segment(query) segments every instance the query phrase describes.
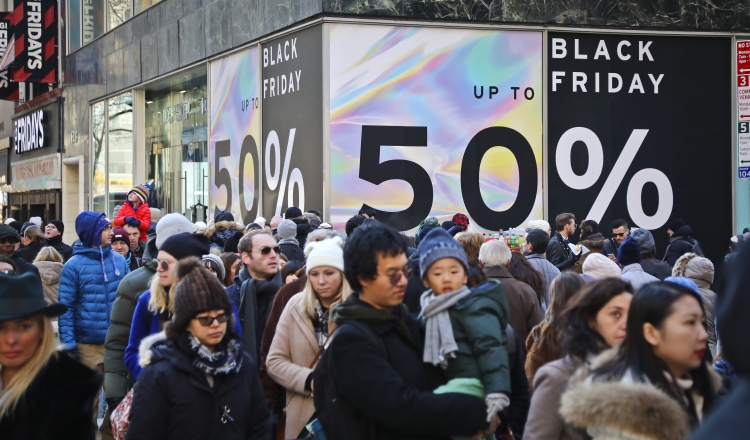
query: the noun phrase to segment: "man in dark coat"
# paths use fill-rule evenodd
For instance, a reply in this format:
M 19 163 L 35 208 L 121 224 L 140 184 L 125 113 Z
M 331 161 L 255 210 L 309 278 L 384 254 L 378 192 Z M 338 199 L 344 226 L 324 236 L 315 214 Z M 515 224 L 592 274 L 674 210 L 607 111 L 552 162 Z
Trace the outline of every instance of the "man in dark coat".
M 700 243 L 695 239 L 691 237 L 693 232 L 690 226 L 680 219 L 676 219 L 669 222 L 667 232 L 671 238 L 663 259 L 670 267 L 674 267 L 674 265 L 679 258 L 686 253 L 694 253 L 694 245 L 700 250 Z M 703 257 L 702 251 L 696 253 Z
M 232 286 L 227 287 L 227 292 L 234 303 L 237 306 L 244 338 L 244 349 L 254 359 L 260 359 L 260 349 L 263 333 L 268 319 L 275 295 L 283 284 L 278 266 L 280 250 L 275 240 L 270 232 L 265 230 L 254 230 L 243 236 L 239 243 L 239 249 L 243 267 L 235 278 Z
M 45 237 L 45 246 L 50 246 L 56 249 L 63 258 L 64 262 L 66 262 L 73 256 L 73 249 L 68 245 L 62 242 L 62 235 L 64 232 L 64 222 L 57 220 L 51 220 L 45 227 L 44 233 Z
M 667 277 L 671 276 L 672 268 L 667 263 L 660 261 L 655 258 L 655 243 L 653 236 L 649 230 L 642 228 L 636 228 L 631 231 L 631 236 L 639 243 L 641 251 L 641 266 L 645 272 L 663 281 Z
M 365 431 L 371 439 L 446 439 L 450 436 L 473 436 L 483 431 L 485 435 L 494 432 L 496 426 L 487 427 L 486 407 L 482 399 L 466 394 L 451 393 L 436 394 L 432 391 L 444 382 L 442 371 L 423 362 L 423 343 L 418 323 L 410 315 L 402 303 L 407 282 L 405 274 L 407 264 L 406 249 L 403 240 L 395 230 L 381 223 L 362 225 L 350 238 L 345 250 L 345 276 L 355 293 L 333 311 L 333 320 L 338 326 L 335 336 L 314 372 L 313 386 L 328 389 L 324 384 L 335 387 L 338 398 L 333 402 L 323 401 L 322 393 L 315 393 L 315 406 L 327 437 L 332 440 L 360 438 Z
M 32 263 L 25 260 L 14 250 L 17 243 L 20 243 L 21 239 L 19 234 L 13 227 L 4 224 L 0 224 L 0 255 L 3 255 L 12 259 L 19 271 L 18 275 L 21 275 L 25 273 L 33 273 L 38 277 L 40 277 L 38 269 Z
M 627 221 L 623 219 L 616 219 L 611 223 L 612 237 L 606 242 L 602 248 L 601 253 L 616 262 L 617 262 L 616 257 L 620 244 L 629 236 L 630 232 L 629 225 Z
M 576 253 L 571 250 L 569 246 L 569 238 L 576 230 L 575 217 L 572 213 L 564 213 L 557 216 L 555 221 L 557 230 L 552 236 L 548 244 L 546 255 L 547 260 L 561 271 L 572 270 L 576 261 L 581 257 L 581 252 Z

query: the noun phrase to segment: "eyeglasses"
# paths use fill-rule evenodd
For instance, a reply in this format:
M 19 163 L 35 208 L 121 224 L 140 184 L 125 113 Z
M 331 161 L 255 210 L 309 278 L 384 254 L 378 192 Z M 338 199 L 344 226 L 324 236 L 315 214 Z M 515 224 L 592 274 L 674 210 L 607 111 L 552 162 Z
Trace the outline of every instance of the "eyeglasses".
M 8 236 L 4 237 L 1 237 L 0 240 L 0 244 L 3 244 L 12 243 L 14 244 L 19 241 L 14 237 L 12 236 Z
M 109 226 L 105 226 L 102 230 L 104 233 L 104 231 L 108 231 L 113 229 L 111 225 L 107 225 Z
M 209 316 L 201 317 L 195 317 L 194 319 L 198 320 L 201 326 L 208 327 L 212 325 L 215 319 L 220 325 L 228 321 L 228 317 L 224 312 L 214 317 Z
M 154 260 L 156 263 L 158 269 L 160 267 L 163 271 L 167 271 L 168 270 L 170 265 L 175 263 L 174 261 L 164 260 Z
M 260 249 L 261 255 L 269 255 L 272 250 L 277 254 L 281 254 L 281 251 L 279 246 L 273 247 L 274 248 L 265 246 Z
M 56 229 L 56 226 L 51 224 L 44 227 L 46 228 L 44 229 L 48 230 L 52 229 Z
M 13 276 L 16 275 L 16 271 L 12 269 L 8 269 L 0 271 L 0 273 L 4 273 L 4 274 Z
M 396 286 L 400 281 L 402 276 L 408 279 L 412 274 L 412 269 L 406 267 L 399 271 L 398 271 L 391 275 L 382 275 L 378 274 L 378 276 L 388 277 L 390 282 L 392 286 Z

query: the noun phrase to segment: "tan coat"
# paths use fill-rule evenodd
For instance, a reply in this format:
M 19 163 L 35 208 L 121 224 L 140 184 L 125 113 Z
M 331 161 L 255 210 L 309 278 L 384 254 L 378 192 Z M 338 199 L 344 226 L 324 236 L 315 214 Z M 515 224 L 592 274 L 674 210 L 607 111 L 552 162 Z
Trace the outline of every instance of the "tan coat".
M 64 264 L 50 261 L 41 261 L 33 263 L 39 270 L 45 300 L 49 304 L 54 304 L 58 303 L 60 275 Z
M 310 366 L 318 353 L 319 348 L 312 322 L 312 318 L 305 309 L 300 293 L 291 298 L 281 314 L 266 362 L 267 370 L 272 379 L 286 389 L 286 423 L 285 438 L 295 438 L 300 433 L 315 411 L 313 398 L 310 392 L 305 390 L 305 384 L 308 377 L 313 371 Z

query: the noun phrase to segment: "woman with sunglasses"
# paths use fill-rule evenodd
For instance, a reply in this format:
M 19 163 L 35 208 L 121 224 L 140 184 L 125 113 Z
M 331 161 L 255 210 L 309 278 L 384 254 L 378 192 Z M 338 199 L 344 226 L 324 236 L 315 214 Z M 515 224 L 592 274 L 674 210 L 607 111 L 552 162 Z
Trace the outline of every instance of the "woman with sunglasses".
M 349 297 L 351 290 L 344 277 L 343 242 L 339 237 L 330 239 L 314 243 L 308 243 L 305 250 L 307 281 L 303 291 L 293 297 L 287 304 L 279 320 L 266 362 L 266 366 L 268 373 L 274 381 L 286 389 L 285 410 L 286 417 L 285 430 L 285 439 L 299 438 L 315 411 L 312 395 L 312 372 L 327 341 L 336 326 L 330 322 L 331 310 L 337 305 Z
M 533 393 L 524 434 L 524 440 L 583 440 L 586 434 L 573 426 L 565 423 L 559 413 L 561 397 L 567 386 L 569 380 L 578 367 L 582 368 L 588 365 L 590 359 L 609 348 L 619 346 L 625 338 L 627 317 L 632 297 L 633 287 L 628 283 L 618 278 L 606 278 L 589 286 L 574 297 L 564 312 L 563 347 L 566 356 L 543 366 L 537 372 L 533 381 Z
M 163 242 L 153 263 L 156 267 L 156 273 L 152 279 L 150 288 L 139 297 L 133 316 L 128 345 L 125 351 L 125 363 L 134 380 L 139 378 L 142 368 L 138 361 L 138 351 L 142 340 L 161 331 L 165 323 L 171 319 L 174 312 L 173 288 L 177 281 L 174 275 L 174 266 L 177 261 L 189 257 L 195 257 L 200 258 L 210 252 L 210 241 L 205 235 L 199 234 L 182 233 L 171 236 Z
M 4 439 L 44 439 L 55 440 L 72 439 L 93 440 L 96 433 L 91 411 L 95 396 L 101 384 L 101 375 L 95 372 L 68 356 L 58 354 L 51 318 L 66 312 L 67 307 L 61 304 L 46 304 L 39 279 L 30 273 L 17 277 L 0 273 L 0 437 Z
M 244 350 L 242 337 L 233 329 L 236 321 L 231 301 L 220 281 L 203 268 L 198 258 L 187 258 L 176 264 L 175 273 L 179 280 L 173 288 L 173 319 L 165 325 L 163 333 L 143 341 L 140 348 L 143 371 L 135 385 L 126 439 L 148 440 L 153 439 L 267 439 L 270 432 L 269 415 L 258 377 L 257 365 Z
M 705 328 L 704 309 L 700 295 L 691 289 L 671 282 L 659 282 L 646 285 L 639 290 L 632 300 L 627 321 L 627 338 L 618 350 L 609 350 L 591 361 L 590 368 L 579 370 L 571 380 L 563 397 L 560 411 L 567 423 L 585 429 L 593 439 L 626 439 L 681 440 L 687 437 L 691 428 L 697 426 L 714 405 L 721 380 L 705 360 L 708 336 Z

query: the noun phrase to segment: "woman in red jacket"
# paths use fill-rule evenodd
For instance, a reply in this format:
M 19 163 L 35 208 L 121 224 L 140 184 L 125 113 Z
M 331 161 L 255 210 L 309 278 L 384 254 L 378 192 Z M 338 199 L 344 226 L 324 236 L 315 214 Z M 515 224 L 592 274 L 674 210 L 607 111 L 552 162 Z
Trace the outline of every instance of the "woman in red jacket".
M 115 217 L 114 226 L 122 226 L 125 224 L 138 228 L 140 232 L 140 242 L 147 243 L 147 233 L 150 227 L 151 217 L 149 206 L 147 202 L 149 195 L 149 188 L 145 185 L 135 185 L 127 195 L 127 200 L 122 206 Z

